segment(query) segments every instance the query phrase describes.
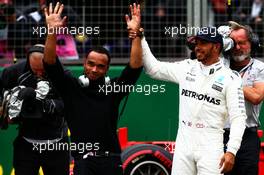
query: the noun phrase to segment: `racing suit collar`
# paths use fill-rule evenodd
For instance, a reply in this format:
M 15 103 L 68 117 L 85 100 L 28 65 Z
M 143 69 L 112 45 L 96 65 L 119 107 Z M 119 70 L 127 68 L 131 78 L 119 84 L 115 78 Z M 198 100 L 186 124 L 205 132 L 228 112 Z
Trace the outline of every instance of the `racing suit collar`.
M 203 65 L 205 64 L 200 63 L 200 66 L 202 74 L 206 75 L 206 76 L 210 75 L 214 73 L 222 68 L 223 64 L 222 60 L 220 59 L 219 61 L 211 65 L 207 66 Z

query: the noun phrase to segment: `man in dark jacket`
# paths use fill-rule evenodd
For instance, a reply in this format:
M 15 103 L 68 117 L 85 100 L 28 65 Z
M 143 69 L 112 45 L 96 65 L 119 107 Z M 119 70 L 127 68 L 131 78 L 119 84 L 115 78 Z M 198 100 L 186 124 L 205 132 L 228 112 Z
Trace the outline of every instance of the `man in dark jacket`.
M 64 113 L 64 106 L 63 102 L 47 77 L 44 70 L 42 61 L 43 59 L 44 45 L 35 45 L 29 50 L 27 60 L 16 64 L 3 70 L 2 77 L 3 88 L 5 92 L 4 97 L 9 93 L 11 97 L 7 104 L 7 109 L 5 109 L 10 120 L 19 123 L 18 135 L 14 142 L 14 147 L 13 162 L 16 175 L 37 175 L 41 166 L 45 175 L 69 175 L 69 153 L 67 149 L 60 150 L 57 145 L 60 144 L 68 144 L 67 127 L 63 117 Z
M 110 56 L 107 50 L 102 47 L 90 50 L 84 60 L 84 75 L 77 79 L 64 73 L 63 69 L 58 59 L 56 59 L 56 34 L 49 33 L 46 40 L 44 62 L 44 67 L 52 82 L 62 96 L 65 106 L 66 119 L 71 133 L 71 141 L 77 145 L 86 144 L 86 150 L 83 154 L 78 151 L 73 152 L 74 162 L 75 163 L 74 170 L 74 175 L 122 175 L 122 169 L 120 155 L 121 151 L 117 135 L 118 109 L 121 101 L 129 92 L 129 88 L 135 84 L 142 70 L 141 51 L 141 47 L 134 47 L 134 42 L 140 42 L 140 37 L 132 41 L 131 56 L 129 63 L 118 78 L 110 79 L 106 77 L 110 62 Z M 63 26 L 66 18 L 60 18 L 64 6 L 57 3 L 54 10 L 50 4 L 49 10 L 45 9 L 46 23 L 51 28 L 55 28 Z M 141 20 L 133 18 L 130 22 L 134 20 Z

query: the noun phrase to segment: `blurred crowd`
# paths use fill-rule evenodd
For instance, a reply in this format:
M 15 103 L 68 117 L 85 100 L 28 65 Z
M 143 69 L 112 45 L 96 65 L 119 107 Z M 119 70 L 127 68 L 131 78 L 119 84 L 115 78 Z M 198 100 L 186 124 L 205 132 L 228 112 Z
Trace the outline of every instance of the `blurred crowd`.
M 244 25 L 249 25 L 253 30 L 259 37 L 260 39 L 260 43 L 263 44 L 264 40 L 263 29 L 264 21 L 263 23 L 264 11 L 264 4 L 263 0 L 234 0 L 230 1 L 231 3 L 232 4 L 228 4 L 226 0 L 211 0 L 210 2 L 213 10 L 214 20 L 214 25 L 219 26 L 225 24 L 227 20 L 228 21 L 232 20 Z M 264 50 L 260 49 L 257 54 L 258 57 L 263 57 L 264 55 Z
M 128 4 L 138 1 L 134 0 L 123 1 L 119 0 L 104 1 L 106 0 L 87 1 L 83 0 L 74 1 L 68 0 L 61 0 L 65 5 L 65 13 L 68 17 L 67 27 L 90 27 L 93 29 L 98 26 L 99 33 L 91 33 L 83 35 L 77 32 L 76 34 L 58 34 L 57 41 L 57 53 L 59 58 L 71 60 L 82 58 L 84 56 L 77 53 L 85 53 L 93 45 L 102 45 L 108 49 L 114 58 L 129 58 L 129 53 L 130 43 L 127 37 L 124 15 L 128 13 Z M 45 6 L 51 2 L 57 2 L 54 0 L 0 0 L 0 59 L 6 59 L 10 60 L 17 59 L 22 59 L 26 57 L 25 53 L 32 45 L 44 42 L 45 36 L 40 36 L 34 33 L 34 29 L 44 27 L 44 17 L 42 11 Z M 166 27 L 177 27 L 180 25 L 187 26 L 187 1 L 181 0 L 146 0 L 142 2 L 143 27 L 147 29 L 145 34 L 149 39 L 149 43 L 155 52 L 157 57 L 171 58 L 186 56 L 186 52 L 185 41 L 186 35 L 176 35 L 174 36 L 166 35 L 165 30 Z M 233 20 L 243 24 L 250 25 L 259 36 L 262 43 L 263 41 L 263 0 L 233 0 L 228 5 L 226 0 L 208 0 L 208 2 L 211 13 L 208 15 L 212 24 L 217 26 L 225 24 L 229 20 Z M 263 57 L 263 51 L 259 51 L 258 56 Z

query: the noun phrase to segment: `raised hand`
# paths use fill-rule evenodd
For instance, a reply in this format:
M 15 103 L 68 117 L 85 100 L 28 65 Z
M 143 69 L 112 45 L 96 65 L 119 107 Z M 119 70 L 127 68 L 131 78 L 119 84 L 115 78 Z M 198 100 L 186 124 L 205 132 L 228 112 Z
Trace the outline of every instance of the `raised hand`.
M 133 7 L 131 4 L 130 7 L 131 19 L 128 15 L 124 16 L 126 17 L 127 28 L 130 34 L 132 32 L 136 34 L 137 34 L 137 31 L 138 33 L 140 28 L 141 22 L 141 16 L 140 9 L 140 5 L 136 5 L 134 2 Z
M 61 17 L 62 12 L 64 8 L 64 5 L 59 3 L 60 2 L 57 2 L 55 8 L 54 6 L 54 10 L 52 4 L 53 3 L 50 3 L 48 9 L 47 6 L 44 10 L 44 12 L 46 20 L 47 27 L 50 29 L 52 28 L 54 29 L 60 27 L 65 26 L 66 18 L 67 18 L 66 16 L 62 18 Z

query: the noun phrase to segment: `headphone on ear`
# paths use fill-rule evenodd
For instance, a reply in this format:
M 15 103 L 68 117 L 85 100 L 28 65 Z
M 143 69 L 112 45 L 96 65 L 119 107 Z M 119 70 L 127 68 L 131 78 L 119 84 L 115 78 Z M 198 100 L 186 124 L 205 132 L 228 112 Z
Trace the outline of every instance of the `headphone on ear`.
M 90 83 L 90 81 L 88 77 L 84 75 L 80 75 L 82 76 L 79 76 L 78 81 L 82 87 L 88 87 Z M 110 84 L 111 81 L 109 76 L 106 76 L 105 79 L 105 84 Z
M 262 47 L 263 47 L 260 42 L 259 36 L 255 33 L 253 32 L 252 28 L 248 25 L 241 25 L 233 21 L 229 21 L 229 26 L 232 28 L 230 29 L 243 28 L 246 30 L 248 37 L 249 41 L 251 44 L 251 55 L 252 55 L 256 54 L 258 50 Z M 234 44 L 236 44 L 235 42 Z
M 251 53 L 252 55 L 256 54 L 259 50 L 261 46 L 259 36 L 257 34 L 250 31 L 249 32 L 249 37 L 251 44 Z
M 259 37 L 256 33 L 254 33 L 252 28 L 248 25 L 244 25 L 244 29 L 245 28 L 248 35 L 248 38 L 251 44 L 251 55 L 253 55 L 257 53 L 260 48 L 261 46 L 262 48 Z

